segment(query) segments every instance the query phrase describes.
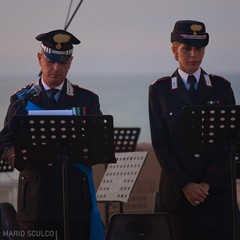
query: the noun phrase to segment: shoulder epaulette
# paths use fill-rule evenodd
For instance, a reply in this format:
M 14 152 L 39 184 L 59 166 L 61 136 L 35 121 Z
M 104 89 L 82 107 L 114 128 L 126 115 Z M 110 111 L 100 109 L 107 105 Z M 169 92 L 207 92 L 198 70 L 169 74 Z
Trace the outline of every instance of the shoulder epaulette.
M 170 76 L 166 76 L 161 78 L 157 80 L 156 80 L 152 83 L 150 84 L 153 85 L 154 85 L 161 82 L 171 79 L 171 77 Z
M 73 84 L 74 88 L 78 88 L 79 90 L 92 94 L 96 94 L 94 92 L 90 90 L 79 86 L 80 85 Z
M 26 90 L 30 88 L 35 84 L 33 83 L 31 83 L 26 86 L 16 91 L 15 94 L 18 94 L 25 91 Z
M 228 80 L 221 76 L 216 75 L 212 74 L 209 74 L 210 77 L 214 79 L 225 80 L 223 81 L 228 81 Z

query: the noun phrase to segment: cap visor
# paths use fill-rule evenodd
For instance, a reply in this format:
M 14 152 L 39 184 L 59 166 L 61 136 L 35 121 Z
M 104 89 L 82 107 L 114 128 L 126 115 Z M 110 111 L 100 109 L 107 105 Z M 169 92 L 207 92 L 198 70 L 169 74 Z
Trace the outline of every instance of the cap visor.
M 58 54 L 48 53 L 44 52 L 45 56 L 52 61 L 57 62 L 64 63 L 72 56 L 70 55 L 64 55 Z

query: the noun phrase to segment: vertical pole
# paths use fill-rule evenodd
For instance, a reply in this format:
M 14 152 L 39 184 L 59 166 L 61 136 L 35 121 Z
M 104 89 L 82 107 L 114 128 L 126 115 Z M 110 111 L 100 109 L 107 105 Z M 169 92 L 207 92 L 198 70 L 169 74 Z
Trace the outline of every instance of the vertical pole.
M 63 154 L 62 157 L 62 181 L 63 199 L 63 208 L 64 226 L 64 240 L 68 240 L 69 238 L 69 224 L 68 207 L 68 175 L 67 166 L 68 168 L 67 161 L 67 156 Z
M 234 236 L 234 240 L 239 240 L 239 222 L 237 214 L 238 208 L 237 201 L 236 184 L 236 180 L 235 163 L 235 157 L 236 146 L 231 141 L 229 148 L 230 155 L 230 159 L 231 169 L 230 168 L 231 174 L 231 178 L 232 196 L 232 203 L 233 221 L 233 226 Z

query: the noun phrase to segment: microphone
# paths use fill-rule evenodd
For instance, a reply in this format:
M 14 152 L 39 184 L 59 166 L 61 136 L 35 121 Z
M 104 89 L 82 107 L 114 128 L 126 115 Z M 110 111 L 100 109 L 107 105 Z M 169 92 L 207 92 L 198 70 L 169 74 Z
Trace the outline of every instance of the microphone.
M 29 91 L 20 97 L 14 104 L 14 105 L 17 104 L 22 103 L 29 99 L 30 99 L 34 96 L 35 96 L 39 95 L 41 91 L 41 87 L 37 84 L 34 84 Z

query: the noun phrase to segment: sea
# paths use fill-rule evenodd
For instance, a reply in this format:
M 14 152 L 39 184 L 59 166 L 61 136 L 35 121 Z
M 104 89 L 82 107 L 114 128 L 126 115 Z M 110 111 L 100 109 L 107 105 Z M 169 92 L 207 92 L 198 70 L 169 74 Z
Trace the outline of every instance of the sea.
M 98 94 L 103 114 L 112 115 L 114 120 L 114 127 L 140 127 L 140 131 L 139 142 L 150 142 L 150 133 L 148 115 L 148 91 L 149 85 L 157 79 L 163 76 L 170 75 L 168 74 L 159 73 L 127 74 L 101 74 L 93 73 L 95 74 L 68 75 L 68 79 L 73 83 L 90 90 Z M 4 120 L 9 103 L 10 96 L 19 89 L 29 84 L 37 81 L 37 75 L 20 75 L 16 76 L 11 74 L 4 76 L 0 75 L 0 125 L 3 126 Z M 237 104 L 240 104 L 240 72 L 232 74 L 234 73 L 219 74 L 230 81 L 234 92 Z
M 114 127 L 138 127 L 141 129 L 138 143 L 150 143 L 150 132 L 148 116 L 148 88 L 151 83 L 163 76 L 167 76 L 168 74 L 155 73 L 145 74 L 93 74 L 69 75 L 68 77 L 71 82 L 88 89 L 98 94 L 103 114 L 112 115 L 114 120 Z M 37 77 L 33 75 L 17 76 L 9 74 L 4 76 L 0 74 L 0 125 L 4 125 L 4 120 L 9 103 L 10 96 L 19 89 L 31 83 L 37 82 Z M 18 171 L 14 170 L 13 172 L 4 172 L 0 174 L 0 202 L 7 201 L 12 203 L 16 208 L 17 183 L 18 175 Z M 240 72 L 236 74 L 220 74 L 230 81 L 235 95 L 236 101 L 240 106 Z

